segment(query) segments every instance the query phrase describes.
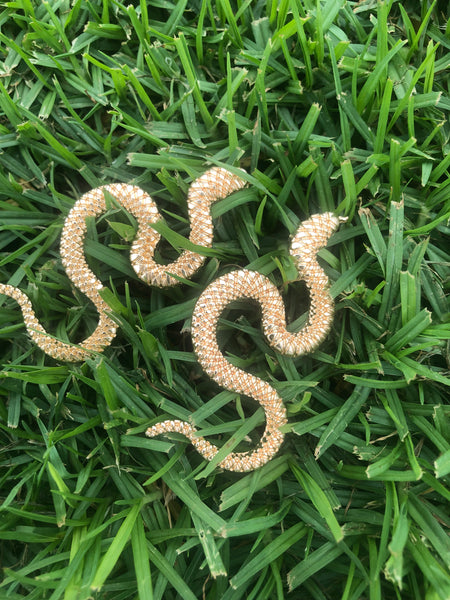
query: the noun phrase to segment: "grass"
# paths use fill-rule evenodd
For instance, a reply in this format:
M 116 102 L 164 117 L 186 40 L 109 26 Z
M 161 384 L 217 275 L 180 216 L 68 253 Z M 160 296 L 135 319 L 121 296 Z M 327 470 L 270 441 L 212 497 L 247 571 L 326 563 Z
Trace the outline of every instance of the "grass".
M 154 196 L 166 218 L 164 256 L 173 257 L 189 233 L 184 196 L 191 181 L 212 165 L 246 168 L 250 186 L 214 206 L 215 243 L 206 265 L 190 284 L 167 290 L 148 289 L 132 273 L 127 252 L 134 222 L 117 208 L 91 226 L 85 252 L 93 269 L 110 288 L 108 296 L 121 332 L 107 352 L 82 364 L 58 364 L 31 344 L 14 300 L 0 298 L 0 531 L 1 597 L 11 599 L 188 599 L 445 600 L 450 597 L 449 499 L 450 452 L 448 284 L 450 195 L 449 108 L 450 27 L 445 2 L 320 0 L 159 2 L 17 0 L 0 4 L 0 281 L 19 286 L 29 295 L 44 325 L 58 338 L 80 341 L 96 325 L 96 312 L 70 284 L 59 261 L 58 241 L 63 221 L 75 199 L 90 188 L 116 180 L 140 185 Z M 209 435 L 225 441 L 243 426 L 257 427 L 249 447 L 256 444 L 264 417 L 251 403 L 217 387 L 202 374 L 192 352 L 188 326 L 194 303 L 204 287 L 233 264 L 262 271 L 283 289 L 292 326 L 301 328 L 309 304 L 288 257 L 288 240 L 302 218 L 325 209 L 350 217 L 321 254 L 337 305 L 333 331 L 316 352 L 299 360 L 280 356 L 269 348 L 260 331 L 258 312 L 244 304 L 222 316 L 223 349 L 234 363 L 268 380 L 282 394 L 289 412 L 289 434 L 280 454 L 257 472 L 241 475 L 210 469 L 181 437 L 146 439 L 142 433 L 149 424 L 166 417 L 191 418 Z

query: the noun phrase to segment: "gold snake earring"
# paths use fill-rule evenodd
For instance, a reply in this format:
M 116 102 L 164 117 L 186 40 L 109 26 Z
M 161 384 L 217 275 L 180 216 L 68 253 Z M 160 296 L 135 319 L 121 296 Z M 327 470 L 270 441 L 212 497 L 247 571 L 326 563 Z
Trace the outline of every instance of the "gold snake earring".
M 278 451 L 285 437 L 280 428 L 287 423 L 286 411 L 281 398 L 270 384 L 230 364 L 223 355 L 218 346 L 216 332 L 219 317 L 228 304 L 236 299 L 247 298 L 256 300 L 262 308 L 262 323 L 264 332 L 270 344 L 281 353 L 298 356 L 313 351 L 323 340 L 330 329 L 333 313 L 333 302 L 328 290 L 327 276 L 317 261 L 317 253 L 327 242 L 330 236 L 344 219 L 335 217 L 332 213 L 314 215 L 299 227 L 292 241 L 290 251 L 296 264 L 300 278 L 304 279 L 310 292 L 311 304 L 308 325 L 296 334 L 287 331 L 284 305 L 281 295 L 268 278 L 256 272 L 243 269 L 231 272 L 212 282 L 200 296 L 195 307 L 192 320 L 192 335 L 195 352 L 205 372 L 223 388 L 252 397 L 263 407 L 266 418 L 266 428 L 258 448 L 249 452 L 231 453 L 219 463 L 220 467 L 231 471 L 244 472 L 253 470 L 268 462 Z M 206 440 L 192 424 L 178 420 L 167 420 L 154 425 L 145 431 L 147 436 L 153 437 L 163 433 L 178 432 L 186 436 L 205 459 L 212 460 L 220 449 Z
M 20 289 L 0 283 L 0 293 L 12 297 L 20 306 L 28 333 L 37 345 L 47 354 L 58 360 L 69 362 L 83 361 L 94 352 L 101 352 L 110 344 L 116 335 L 117 325 L 109 316 L 110 308 L 100 295 L 103 285 L 89 268 L 84 255 L 84 241 L 87 228 L 86 217 L 98 217 L 107 210 L 105 196 L 110 195 L 137 219 L 138 231 L 131 248 L 130 260 L 137 275 L 148 284 L 160 287 L 170 286 L 179 283 L 180 278 L 190 278 L 204 261 L 204 256 L 186 249 L 173 264 L 162 265 L 155 262 L 153 258 L 160 236 L 151 226 L 161 218 L 156 205 L 147 193 L 138 187 L 119 183 L 96 188 L 86 193 L 76 202 L 66 218 L 62 231 L 60 251 L 63 265 L 72 283 L 93 302 L 99 314 L 99 322 L 94 332 L 80 344 L 71 344 L 56 339 L 46 332 L 36 317 L 29 299 Z M 191 225 L 190 241 L 198 246 L 211 247 L 213 238 L 213 227 L 210 209 L 214 202 L 245 186 L 245 181 L 223 168 L 212 168 L 191 184 L 188 195 L 188 212 Z

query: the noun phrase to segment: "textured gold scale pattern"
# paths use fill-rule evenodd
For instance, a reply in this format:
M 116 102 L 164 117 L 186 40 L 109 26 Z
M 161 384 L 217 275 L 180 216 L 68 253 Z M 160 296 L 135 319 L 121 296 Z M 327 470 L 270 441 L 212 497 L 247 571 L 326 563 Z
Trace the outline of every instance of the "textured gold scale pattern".
M 281 353 L 297 356 L 313 351 L 325 338 L 330 328 L 333 315 L 333 302 L 328 290 L 328 278 L 317 261 L 317 253 L 327 242 L 332 233 L 338 228 L 340 220 L 331 213 L 314 215 L 301 225 L 292 239 L 290 252 L 295 262 L 300 278 L 304 278 L 310 294 L 309 322 L 299 333 L 287 332 L 284 302 L 279 292 L 268 278 L 257 272 L 244 269 L 231 272 L 217 279 L 208 286 L 197 301 L 192 318 L 192 339 L 198 359 L 205 372 L 222 387 L 253 398 L 263 407 L 266 417 L 266 427 L 259 446 L 250 452 L 231 452 L 218 466 L 231 471 L 246 472 L 258 468 L 273 458 L 283 442 L 284 435 L 280 429 L 287 422 L 286 411 L 281 398 L 268 383 L 230 364 L 220 350 L 217 340 L 217 324 L 221 314 L 231 301 L 246 298 L 256 301 L 261 306 L 263 331 L 270 344 Z M 159 422 L 148 429 L 145 434 L 150 438 L 170 431 L 184 434 L 204 458 L 211 460 L 218 453 L 218 448 L 200 435 L 192 424 L 177 420 Z
M 257 468 L 268 462 L 278 451 L 285 435 L 279 430 L 286 422 L 286 412 L 281 398 L 270 384 L 230 364 L 223 355 L 217 343 L 216 329 L 219 317 L 228 304 L 236 299 L 249 298 L 261 305 L 263 331 L 271 345 L 281 353 L 299 355 L 310 352 L 323 340 L 329 330 L 333 314 L 333 303 L 328 291 L 328 279 L 317 261 L 317 252 L 322 248 L 339 225 L 339 220 L 331 213 L 323 213 L 303 222 L 292 240 L 290 252 L 296 263 L 300 278 L 304 279 L 310 291 L 311 305 L 308 325 L 297 333 L 287 332 L 284 304 L 276 287 L 262 274 L 244 269 L 231 272 L 219 278 L 206 288 L 198 300 L 192 317 L 192 335 L 195 352 L 205 372 L 222 387 L 253 398 L 263 407 L 266 417 L 266 428 L 259 447 L 249 452 L 231 453 L 218 464 L 221 468 L 244 473 Z M 205 260 L 199 253 L 184 250 L 172 264 L 162 265 L 154 261 L 154 252 L 161 236 L 151 227 L 161 218 L 155 204 L 148 194 L 138 187 L 125 184 L 111 184 L 88 191 L 76 202 L 65 221 L 62 233 L 60 250 L 63 264 L 70 279 L 95 305 L 99 314 L 99 322 L 94 332 L 80 344 L 71 344 L 58 340 L 46 332 L 36 317 L 29 299 L 22 291 L 10 285 L 0 284 L 0 293 L 12 297 L 21 307 L 26 328 L 34 341 L 45 353 L 59 360 L 72 362 L 85 360 L 92 352 L 100 352 L 111 343 L 116 333 L 116 325 L 109 315 L 109 308 L 100 295 L 103 286 L 90 269 L 84 255 L 84 241 L 87 229 L 86 218 L 99 216 L 107 210 L 107 200 L 110 195 L 137 219 L 138 225 L 137 235 L 131 247 L 130 260 L 138 276 L 149 285 L 163 287 L 177 284 L 180 278 L 189 279 Z M 245 183 L 241 178 L 222 168 L 212 168 L 191 184 L 188 194 L 188 210 L 191 227 L 190 241 L 197 245 L 211 248 L 213 237 L 213 224 L 209 208 L 214 202 L 243 187 Z M 217 454 L 218 448 L 202 437 L 191 423 L 170 419 L 150 427 L 145 434 L 150 437 L 170 432 L 178 432 L 186 436 L 205 459 L 210 460 Z
M 100 352 L 111 343 L 116 334 L 117 325 L 109 316 L 110 309 L 100 296 L 103 285 L 89 268 L 84 255 L 84 242 L 87 229 L 86 218 L 98 217 L 107 210 L 107 199 L 109 195 L 135 217 L 138 223 L 138 231 L 130 251 L 130 261 L 137 275 L 148 284 L 160 287 L 170 286 L 179 283 L 178 277 L 190 278 L 205 260 L 203 256 L 185 250 L 173 264 L 162 265 L 154 261 L 154 252 L 161 237 L 151 226 L 161 218 L 156 205 L 149 195 L 139 187 L 117 183 L 103 186 L 89 191 L 76 202 L 65 220 L 61 237 L 60 254 L 67 274 L 76 287 L 92 301 L 99 314 L 99 322 L 93 333 L 80 344 L 71 344 L 58 340 L 46 332 L 36 317 L 30 302 L 24 293 L 10 285 L 0 284 L 0 293 L 14 298 L 21 308 L 26 328 L 34 341 L 45 353 L 58 360 L 72 362 L 85 360 L 94 352 Z M 188 212 L 192 226 L 190 239 L 193 243 L 208 247 L 212 244 L 212 224 L 209 207 L 217 200 L 226 197 L 231 193 L 245 186 L 245 181 L 222 168 L 212 168 L 190 185 L 188 200 Z

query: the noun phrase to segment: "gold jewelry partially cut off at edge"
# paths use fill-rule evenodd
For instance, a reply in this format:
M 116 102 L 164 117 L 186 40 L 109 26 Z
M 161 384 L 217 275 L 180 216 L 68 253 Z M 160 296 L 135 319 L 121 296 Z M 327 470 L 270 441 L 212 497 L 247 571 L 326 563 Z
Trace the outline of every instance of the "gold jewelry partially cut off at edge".
M 157 206 L 149 195 L 139 187 L 118 183 L 103 186 L 89 191 L 76 202 L 65 220 L 61 236 L 60 255 L 67 274 L 75 286 L 91 300 L 99 314 L 99 322 L 93 333 L 79 344 L 70 344 L 57 339 L 46 332 L 36 317 L 31 304 L 25 294 L 13 286 L 0 284 L 0 293 L 12 297 L 20 306 L 28 333 L 36 344 L 47 354 L 58 360 L 69 362 L 83 361 L 94 352 L 101 352 L 110 345 L 116 334 L 117 324 L 109 317 L 110 308 L 100 295 L 103 285 L 89 268 L 84 255 L 84 244 L 87 228 L 86 217 L 98 217 L 107 210 L 107 196 L 111 196 L 137 219 L 138 227 L 136 237 L 131 247 L 130 260 L 137 275 L 146 283 L 160 287 L 176 285 L 180 278 L 190 278 L 204 262 L 204 256 L 187 250 L 182 252 L 176 261 L 168 265 L 162 265 L 154 261 L 154 252 L 161 237 L 152 226 L 161 218 Z M 188 212 L 191 225 L 190 242 L 201 246 L 212 247 L 213 227 L 210 211 L 212 203 L 245 186 L 245 181 L 223 168 L 212 168 L 191 184 L 188 194 Z

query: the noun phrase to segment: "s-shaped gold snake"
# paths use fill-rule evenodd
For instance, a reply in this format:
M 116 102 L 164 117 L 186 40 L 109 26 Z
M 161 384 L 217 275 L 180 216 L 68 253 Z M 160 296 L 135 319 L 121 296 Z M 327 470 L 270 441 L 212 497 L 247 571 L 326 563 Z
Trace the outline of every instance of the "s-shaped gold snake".
M 331 325 L 333 313 L 333 302 L 328 290 L 328 280 L 316 257 L 318 252 L 327 242 L 331 234 L 338 228 L 340 220 L 331 213 L 314 215 L 300 226 L 292 240 L 290 253 L 293 257 L 299 272 L 299 277 L 304 279 L 310 292 L 311 305 L 308 325 L 297 333 L 287 332 L 284 303 L 278 289 L 262 274 L 244 269 L 228 273 L 211 283 L 200 296 L 195 307 L 192 320 L 192 335 L 194 347 L 199 361 L 206 373 L 222 387 L 253 398 L 263 407 L 266 417 L 266 428 L 259 447 L 249 452 L 231 453 L 219 463 L 220 467 L 233 471 L 243 472 L 255 469 L 268 462 L 278 451 L 285 435 L 279 430 L 286 422 L 286 411 L 281 398 L 270 384 L 230 364 L 223 355 L 217 343 L 216 330 L 219 317 L 228 304 L 234 300 L 245 298 L 256 300 L 262 308 L 262 323 L 264 332 L 270 344 L 281 353 L 298 356 L 312 351 L 325 337 Z M 194 427 L 189 423 L 177 420 L 169 420 L 154 425 L 145 432 L 150 437 L 169 432 L 178 432 L 185 435 L 205 459 L 210 460 L 217 454 L 219 449 L 199 435 Z
M 291 252 L 299 272 L 299 278 L 303 278 L 310 291 L 311 303 L 309 324 L 298 333 L 289 333 L 286 329 L 284 304 L 276 287 L 264 276 L 256 272 L 245 270 L 234 271 L 216 280 L 205 289 L 195 307 L 192 322 L 192 334 L 195 352 L 205 372 L 224 388 L 252 397 L 263 407 L 266 415 L 266 429 L 259 447 L 251 452 L 229 454 L 219 465 L 225 469 L 242 472 L 256 469 L 271 459 L 281 447 L 284 435 L 279 428 L 286 423 L 286 412 L 280 397 L 268 383 L 235 367 L 228 362 L 219 349 L 216 337 L 217 322 L 224 308 L 235 299 L 248 298 L 256 300 L 262 307 L 263 330 L 271 345 L 282 353 L 296 355 L 310 352 L 323 340 L 330 328 L 333 312 L 333 303 L 328 291 L 328 279 L 317 261 L 317 255 L 341 221 L 330 212 L 319 215 L 314 215 L 300 226 L 291 243 Z M 78 346 L 63 342 L 49 335 L 36 318 L 30 302 L 24 293 L 12 286 L 0 284 L 0 292 L 15 299 L 21 307 L 26 327 L 33 340 L 47 354 L 59 360 L 72 362 L 83 360 L 93 352 L 100 352 L 112 342 L 116 332 L 117 324 L 108 316 L 109 308 L 98 292 L 104 287 L 86 264 L 83 245 L 86 232 L 86 217 L 101 215 L 106 209 L 105 194 L 112 196 L 138 220 L 138 232 L 131 249 L 131 262 L 138 276 L 148 284 L 160 287 L 175 285 L 182 278 L 190 278 L 203 262 L 205 258 L 198 253 L 186 250 L 171 265 L 160 265 L 152 258 L 160 236 L 151 226 L 160 219 L 159 211 L 151 198 L 140 188 L 125 184 L 112 184 L 91 190 L 77 201 L 66 219 L 61 236 L 61 255 L 63 264 L 70 279 L 95 305 L 99 313 L 99 322 L 94 332 Z M 213 227 L 210 211 L 212 203 L 243 187 L 245 183 L 242 179 L 222 168 L 213 168 L 196 180 L 189 189 L 188 208 L 191 227 L 190 241 L 198 246 L 212 247 Z M 169 432 L 179 432 L 187 436 L 202 456 L 210 461 L 217 453 L 218 448 L 197 434 L 195 427 L 185 421 L 172 420 L 159 423 L 148 429 L 145 434 L 150 437 Z

